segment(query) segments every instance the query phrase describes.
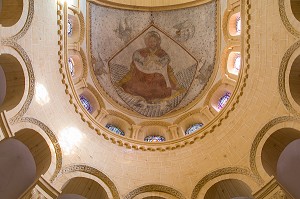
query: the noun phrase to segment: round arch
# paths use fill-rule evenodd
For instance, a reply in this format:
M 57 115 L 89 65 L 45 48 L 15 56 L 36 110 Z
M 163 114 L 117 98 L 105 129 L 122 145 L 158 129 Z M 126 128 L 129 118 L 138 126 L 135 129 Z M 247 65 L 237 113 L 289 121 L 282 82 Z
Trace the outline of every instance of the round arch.
M 1 54 L 0 57 L 0 68 L 1 66 L 0 75 L 0 80 L 2 84 L 3 90 L 1 88 L 0 97 L 0 110 L 1 112 L 5 110 L 7 111 L 11 110 L 17 106 L 21 101 L 24 95 L 25 91 L 25 76 L 22 65 L 21 64 L 17 58 L 10 54 Z

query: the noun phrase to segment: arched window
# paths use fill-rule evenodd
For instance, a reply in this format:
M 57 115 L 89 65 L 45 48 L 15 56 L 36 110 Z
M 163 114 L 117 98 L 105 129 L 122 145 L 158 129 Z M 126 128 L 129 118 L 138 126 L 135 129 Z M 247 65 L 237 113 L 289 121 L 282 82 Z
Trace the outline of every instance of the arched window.
M 237 35 L 240 35 L 241 33 L 241 18 L 242 17 L 238 16 L 236 18 L 236 29 Z
M 125 136 L 125 133 L 119 128 L 111 124 L 106 124 L 106 126 L 105 127 L 111 131 L 115 133 L 120 135 Z
M 227 92 L 219 99 L 218 104 L 218 108 L 219 110 L 223 109 L 229 100 L 231 95 L 231 93 L 229 92 Z
M 71 36 L 73 32 L 73 27 L 72 23 L 70 19 L 68 19 L 67 26 L 67 30 L 68 36 Z
M 185 135 L 188 135 L 193 133 L 204 126 L 203 125 L 202 123 L 197 123 L 195 124 L 194 124 L 188 128 L 185 132 Z
M 149 135 L 151 136 L 146 136 L 144 139 L 144 141 L 149 142 L 164 142 L 165 140 L 166 139 L 162 136 L 156 135 Z
M 85 109 L 90 113 L 92 113 L 93 110 L 91 105 L 89 101 L 85 96 L 81 95 L 80 96 L 80 100 Z
M 71 75 L 73 77 L 75 73 L 74 62 L 72 58 L 68 58 L 68 64 Z
M 236 53 L 236 55 L 234 63 L 234 69 L 237 73 L 240 69 L 241 63 L 241 57 L 240 53 Z
M 234 14 L 229 18 L 228 28 L 229 34 L 232 36 L 237 36 L 241 35 L 242 25 L 241 18 L 240 14 L 242 13 L 238 12 Z

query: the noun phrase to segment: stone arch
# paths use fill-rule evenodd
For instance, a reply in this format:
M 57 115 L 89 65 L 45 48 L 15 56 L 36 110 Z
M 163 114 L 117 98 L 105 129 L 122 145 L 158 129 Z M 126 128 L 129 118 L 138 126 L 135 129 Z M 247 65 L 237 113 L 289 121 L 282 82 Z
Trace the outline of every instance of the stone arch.
M 16 107 L 21 101 L 25 92 L 25 77 L 23 69 L 21 64 L 17 58 L 12 55 L 8 54 L 1 54 L 0 57 L 0 75 L 1 87 L 3 87 L 3 91 L 1 88 L 0 97 L 0 111 L 4 111 L 4 110 L 8 111 Z
M 214 185 L 221 181 L 225 180 L 229 180 L 229 179 L 241 181 L 246 184 L 248 185 L 251 190 L 255 190 L 259 188 L 259 181 L 256 176 L 253 175 L 250 170 L 246 169 L 247 168 L 231 167 L 228 167 L 213 171 L 202 178 L 197 184 L 194 189 L 192 193 L 191 199 L 204 198 L 205 195 L 210 188 Z
M 298 0 L 290 0 L 290 1 L 292 12 L 297 20 L 300 22 L 300 1 Z
M 76 198 L 80 199 L 81 198 L 96 199 L 100 198 L 103 199 L 109 199 L 108 195 L 103 187 L 95 181 L 91 179 L 83 177 L 75 177 L 73 178 L 72 178 L 63 186 L 61 195 L 57 198 L 60 199 L 72 199 Z
M 82 177 L 93 180 L 103 187 L 105 190 L 108 196 L 108 198 L 112 199 L 112 198 L 116 199 L 120 199 L 120 197 L 117 189 L 113 181 L 107 176 L 102 172 L 90 166 L 86 165 L 79 164 L 77 165 L 73 165 L 65 166 L 61 171 L 57 178 L 56 177 L 55 183 L 58 188 L 62 190 L 64 186 L 67 182 L 69 180 L 76 177 Z
M 252 190 L 250 188 L 247 184 L 240 180 L 234 179 L 226 179 L 216 183 L 211 187 L 209 189 L 206 193 L 204 197 L 204 199 L 212 199 L 210 198 L 219 199 L 225 199 L 230 198 L 235 199 L 239 198 L 240 199 L 248 199 L 253 198 L 252 194 Z
M 2 3 L 2 8 L 0 11 L 0 24 L 4 27 L 9 27 L 14 25 L 20 20 L 23 10 L 23 0 L 2 0 L 0 3 Z
M 292 96 L 292 97 L 296 103 L 300 106 L 300 83 L 299 79 L 300 73 L 300 53 L 294 60 L 291 66 L 291 69 L 289 75 L 289 84 L 290 92 Z
M 297 169 L 295 170 L 292 169 L 295 167 L 299 168 L 300 164 L 300 160 L 299 153 L 295 151 L 300 150 L 300 132 L 298 129 L 286 127 L 283 127 L 271 133 L 264 144 L 261 153 L 261 157 L 262 165 L 266 173 L 270 176 L 274 176 L 281 185 L 292 195 L 296 198 L 300 197 L 300 193 L 297 186 L 295 187 L 296 184 L 299 184 L 299 180 L 300 174 Z
M 127 194 L 124 198 L 125 199 L 138 199 L 143 198 L 138 196 L 144 194 L 146 195 L 142 195 L 144 196 L 152 196 L 150 194 L 154 195 L 155 196 L 160 196 L 156 193 L 163 193 L 163 195 L 169 195 L 169 197 L 167 198 L 174 199 L 185 199 L 185 196 L 181 193 L 175 189 L 171 187 L 163 185 L 144 185 L 133 190 Z M 144 193 L 149 193 L 147 194 Z

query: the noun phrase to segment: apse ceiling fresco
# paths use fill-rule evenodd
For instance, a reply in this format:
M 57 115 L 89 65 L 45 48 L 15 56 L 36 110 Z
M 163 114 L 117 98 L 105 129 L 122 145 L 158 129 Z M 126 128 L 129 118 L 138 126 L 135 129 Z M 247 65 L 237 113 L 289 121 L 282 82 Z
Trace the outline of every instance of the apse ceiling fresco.
M 89 5 L 90 15 L 90 56 L 94 75 L 93 75 L 96 86 L 103 95 L 107 96 L 120 106 L 144 116 L 149 117 L 159 117 L 184 107 L 197 98 L 205 87 L 213 71 L 215 62 L 217 37 L 216 28 L 216 1 L 211 2 L 197 7 L 169 11 L 149 12 L 121 10 L 90 3 Z

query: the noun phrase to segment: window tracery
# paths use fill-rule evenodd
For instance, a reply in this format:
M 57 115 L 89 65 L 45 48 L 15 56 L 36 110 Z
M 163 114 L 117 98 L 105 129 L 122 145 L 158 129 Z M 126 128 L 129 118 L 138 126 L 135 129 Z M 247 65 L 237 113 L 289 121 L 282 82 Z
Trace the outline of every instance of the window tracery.
M 115 133 L 120 135 L 125 136 L 125 133 L 119 128 L 111 124 L 106 124 L 106 126 L 105 127 L 111 131 Z
M 80 95 L 80 100 L 85 109 L 90 113 L 92 113 L 93 110 L 89 100 L 84 96 L 82 95 Z
M 185 131 L 185 135 L 188 135 L 193 133 L 203 127 L 203 123 L 197 123 L 192 125 Z
M 156 135 L 148 135 L 150 136 L 146 136 L 144 139 L 144 141 L 149 142 L 164 142 L 165 140 L 166 139 L 162 136 Z

